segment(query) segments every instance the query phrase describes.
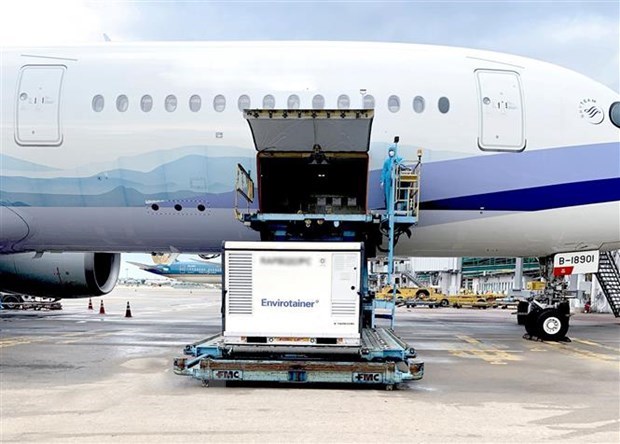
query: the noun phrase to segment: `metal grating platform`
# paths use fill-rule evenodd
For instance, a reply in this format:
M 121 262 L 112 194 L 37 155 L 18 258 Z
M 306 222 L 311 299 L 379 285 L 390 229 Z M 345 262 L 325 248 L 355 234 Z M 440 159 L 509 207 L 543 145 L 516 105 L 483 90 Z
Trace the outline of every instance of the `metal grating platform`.
M 214 380 L 313 383 L 361 383 L 382 384 L 390 386 L 408 381 L 422 379 L 424 371 L 424 362 L 415 359 L 415 350 L 402 341 L 389 329 L 362 329 L 362 347 L 341 347 L 341 354 L 332 348 L 329 356 L 324 355 L 325 347 L 301 346 L 297 347 L 285 346 L 227 346 L 221 334 L 189 345 L 185 349 L 185 357 L 174 359 L 174 372 L 180 375 L 191 376 L 206 383 Z

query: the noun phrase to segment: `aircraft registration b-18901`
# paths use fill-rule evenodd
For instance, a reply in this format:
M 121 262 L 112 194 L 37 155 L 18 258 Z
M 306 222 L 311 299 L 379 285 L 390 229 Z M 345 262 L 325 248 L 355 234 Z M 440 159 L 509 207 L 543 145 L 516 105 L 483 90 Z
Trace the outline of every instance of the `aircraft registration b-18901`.
M 326 42 L 236 42 L 230 43 L 107 44 L 75 47 L 19 48 L 3 51 L 1 96 L 0 213 L 0 290 L 63 297 L 97 296 L 111 291 L 118 277 L 121 252 L 218 253 L 224 240 L 258 240 L 259 235 L 234 219 L 235 180 L 239 164 L 262 189 L 253 208 L 266 212 L 295 213 L 331 204 L 330 212 L 364 213 L 385 208 L 379 177 L 387 147 L 395 134 L 400 136 L 399 154 L 405 159 L 414 159 L 419 148 L 424 149 L 419 220 L 410 237 L 401 236 L 396 253 L 409 256 L 549 256 L 559 252 L 620 248 L 620 103 L 618 93 L 578 73 L 543 62 L 510 55 L 469 49 L 407 44 Z M 296 138 L 295 120 L 314 114 L 323 114 L 321 130 L 332 135 L 320 143 L 325 162 L 316 170 L 309 163 L 316 140 Z M 279 132 L 267 131 L 254 116 L 267 111 L 290 123 Z

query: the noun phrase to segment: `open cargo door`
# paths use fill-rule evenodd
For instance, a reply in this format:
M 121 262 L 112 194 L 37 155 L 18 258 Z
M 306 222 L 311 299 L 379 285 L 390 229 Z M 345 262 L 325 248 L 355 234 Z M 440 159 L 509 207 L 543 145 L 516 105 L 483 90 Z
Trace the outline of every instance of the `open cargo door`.
M 366 214 L 368 179 L 368 155 L 372 122 L 374 115 L 373 110 L 247 110 L 244 115 L 250 126 L 257 153 L 259 212 L 267 214 Z
M 312 151 L 315 145 L 320 145 L 322 152 L 368 152 L 370 144 L 371 127 L 374 116 L 374 110 L 245 110 L 245 117 L 250 126 L 256 150 L 262 152 L 267 150 L 272 151 L 287 152 Z

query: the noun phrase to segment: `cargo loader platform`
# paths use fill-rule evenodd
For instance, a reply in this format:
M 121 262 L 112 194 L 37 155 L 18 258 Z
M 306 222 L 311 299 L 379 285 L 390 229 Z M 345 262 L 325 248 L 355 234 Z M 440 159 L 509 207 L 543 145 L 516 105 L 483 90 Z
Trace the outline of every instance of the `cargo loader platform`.
M 190 376 L 208 385 L 210 381 L 234 381 L 312 383 L 346 383 L 384 385 L 387 390 L 391 390 L 395 385 L 409 381 L 422 379 L 424 372 L 424 362 L 415 359 L 417 353 L 393 333 L 390 329 L 383 328 L 371 329 L 365 327 L 362 331 L 362 343 L 360 347 L 340 347 L 308 346 L 227 345 L 222 335 L 217 335 L 187 346 L 184 351 L 186 357 L 176 358 L 174 362 L 174 372 L 179 375 Z
M 398 136 L 389 147 L 380 182 L 386 201 L 386 211 L 368 208 L 370 133 L 374 110 L 245 110 L 244 115 L 250 126 L 256 150 L 257 190 L 249 166 L 238 164 L 235 182 L 234 213 L 237 220 L 260 234 L 260 241 L 224 241 L 222 245 L 222 333 L 186 346 L 183 357 L 174 359 L 174 374 L 193 377 L 207 385 L 212 381 L 307 383 L 336 383 L 382 385 L 389 390 L 402 383 L 423 378 L 424 363 L 416 359 L 416 352 L 394 333 L 395 299 L 381 307 L 368 287 L 367 258 L 375 256 L 378 250 L 388 252 L 388 262 L 392 263 L 394 246 L 401 234 L 411 235 L 411 228 L 417 224 L 419 212 L 421 149 L 416 163 L 407 164 L 397 154 Z M 390 328 L 379 328 L 378 319 L 390 319 Z M 387 309 L 390 313 L 376 313 L 377 308 Z

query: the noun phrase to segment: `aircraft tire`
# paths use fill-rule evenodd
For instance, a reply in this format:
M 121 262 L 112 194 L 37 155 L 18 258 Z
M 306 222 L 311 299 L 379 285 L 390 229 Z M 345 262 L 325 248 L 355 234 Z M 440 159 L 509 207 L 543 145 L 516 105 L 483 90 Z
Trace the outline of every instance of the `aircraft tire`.
M 529 305 L 528 302 L 524 301 L 520 301 L 518 304 L 517 309 L 517 324 L 520 325 L 525 325 Z
M 524 325 L 526 331 L 529 335 L 538 337 L 539 333 L 537 327 L 537 323 L 538 317 L 540 313 L 539 311 L 532 311 L 526 315 Z
M 538 332 L 538 335 L 541 339 L 549 341 L 557 341 L 562 340 L 565 338 L 569 328 L 569 317 L 556 308 L 547 308 L 538 315 L 536 321 L 536 328 Z

